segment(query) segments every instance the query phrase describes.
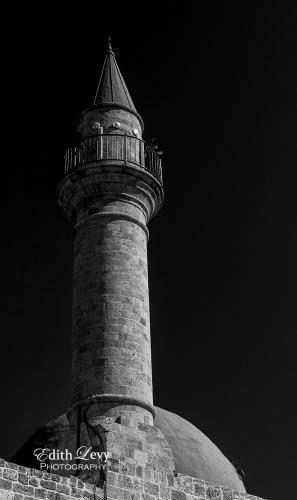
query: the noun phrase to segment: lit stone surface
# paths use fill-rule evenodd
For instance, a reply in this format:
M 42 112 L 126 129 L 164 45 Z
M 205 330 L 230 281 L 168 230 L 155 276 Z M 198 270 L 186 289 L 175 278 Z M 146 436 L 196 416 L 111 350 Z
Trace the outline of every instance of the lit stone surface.
M 193 425 L 181 417 L 168 411 L 158 408 L 154 425 L 161 430 L 169 444 L 174 456 L 176 471 L 182 474 L 202 478 L 207 481 L 215 483 L 240 491 L 245 491 L 243 483 L 230 462 L 208 437 Z
M 101 400 L 100 412 L 116 415 L 134 411 L 144 422 L 152 423 L 153 414 L 149 301 L 147 261 L 147 247 L 148 231 L 145 225 L 161 206 L 163 199 L 162 185 L 151 175 L 142 168 L 104 163 L 99 165 L 91 164 L 69 173 L 58 187 L 59 202 L 74 225 L 73 327 L 73 404 L 94 396 Z
M 234 467 L 209 438 L 189 422 L 177 415 L 155 406 L 156 416 L 153 426 L 136 423 L 130 416 L 123 417 L 121 424 L 114 424 L 114 418 L 109 419 L 103 417 L 97 418 L 98 412 L 96 406 L 90 414 L 95 415 L 92 420 L 94 425 L 101 423 L 105 429 L 110 430 L 106 434 L 105 446 L 115 459 L 121 460 L 132 459 L 135 467 L 142 467 L 147 475 L 151 474 L 150 466 L 164 468 L 164 475 L 174 471 L 182 477 L 195 477 L 245 494 L 245 488 Z M 31 444 L 27 443 L 27 447 L 45 447 L 62 449 L 66 448 L 75 449 L 76 424 L 71 424 L 65 414 L 39 431 L 38 435 L 31 437 Z M 82 421 L 80 432 L 81 443 L 88 444 L 89 440 L 85 425 Z M 14 458 L 18 463 L 23 462 L 21 452 Z
M 152 405 L 152 387 L 149 308 L 147 266 L 146 234 L 140 226 L 120 217 L 112 218 L 103 214 L 93 216 L 76 230 L 74 249 L 73 358 L 74 390 L 74 401 L 83 399 L 93 394 L 116 394 L 138 399 Z M 117 209 L 122 213 L 126 212 L 126 207 L 118 204 Z M 131 205 L 130 214 L 134 211 Z
M 259 497 L 242 493 L 192 477 L 179 474 L 169 473 L 161 469 L 155 469 L 149 476 L 142 467 L 135 467 L 133 460 L 129 459 L 120 461 L 116 460 L 111 461 L 109 468 L 106 474 L 106 487 L 97 487 L 90 483 L 82 481 L 74 476 L 65 477 L 11 464 L 0 459 L 0 500 L 29 500 L 33 499 L 50 500 L 72 500 L 77 499 L 100 500 L 224 500 L 264 500 Z M 14 466 L 17 473 L 16 479 L 6 480 L 2 479 L 3 472 L 9 470 Z M 20 480 L 26 478 L 26 485 Z

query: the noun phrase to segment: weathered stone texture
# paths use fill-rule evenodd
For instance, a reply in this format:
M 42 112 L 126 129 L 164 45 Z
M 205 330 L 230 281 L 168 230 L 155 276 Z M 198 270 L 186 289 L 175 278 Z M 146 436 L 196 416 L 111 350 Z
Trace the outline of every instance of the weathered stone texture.
M 148 291 L 146 234 L 140 226 L 128 220 L 110 218 L 104 215 L 96 215 L 77 228 L 74 246 L 73 346 L 73 361 L 74 401 L 81 400 L 95 394 L 113 394 L 130 397 L 152 405 L 152 385 L 150 339 L 149 300 Z
M 172 473 L 168 474 L 164 469 L 155 470 L 153 482 L 138 477 L 135 465 L 131 459 L 115 460 L 111 462 L 106 473 L 106 486 L 102 489 L 72 476 L 66 478 L 61 476 L 23 467 L 15 466 L 18 474 L 11 479 L 0 479 L 0 500 L 29 500 L 33 499 L 46 500 L 73 500 L 77 499 L 98 500 L 207 500 L 211 499 L 220 500 L 263 500 L 258 497 L 238 492 L 191 477 Z M 22 476 L 27 476 L 30 488 L 19 481 Z M 9 468 L 6 463 L 2 461 L 1 472 Z M 146 475 L 145 467 L 142 467 L 142 476 Z
M 74 225 L 75 234 L 74 249 L 73 316 L 73 404 L 96 396 L 101 404 L 99 415 L 130 415 L 132 411 L 140 421 L 152 424 L 154 416 L 152 390 L 149 301 L 147 267 L 147 222 L 159 209 L 163 200 L 163 192 L 161 184 L 143 169 L 119 165 L 114 161 L 109 164 L 90 165 L 72 172 L 63 180 L 58 189 L 59 202 Z

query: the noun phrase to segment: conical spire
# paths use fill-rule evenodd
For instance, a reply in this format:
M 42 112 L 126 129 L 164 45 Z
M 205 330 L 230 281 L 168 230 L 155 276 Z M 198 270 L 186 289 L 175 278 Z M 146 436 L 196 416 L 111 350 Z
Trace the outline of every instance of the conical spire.
M 136 114 L 136 109 L 120 71 L 116 61 L 115 56 L 112 50 L 110 37 L 108 38 L 107 51 L 97 90 L 94 103 L 98 105 L 103 104 L 113 104 L 126 107 L 130 109 Z

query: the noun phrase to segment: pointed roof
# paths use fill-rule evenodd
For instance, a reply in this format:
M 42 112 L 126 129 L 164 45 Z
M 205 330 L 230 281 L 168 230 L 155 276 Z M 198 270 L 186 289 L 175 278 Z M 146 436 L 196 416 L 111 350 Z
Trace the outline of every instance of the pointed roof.
M 112 50 L 110 38 L 108 40 L 107 51 L 96 94 L 94 102 L 94 105 L 107 104 L 112 104 L 122 106 L 129 109 L 134 113 L 137 113 L 136 109 L 120 71 L 116 61 L 114 52 Z

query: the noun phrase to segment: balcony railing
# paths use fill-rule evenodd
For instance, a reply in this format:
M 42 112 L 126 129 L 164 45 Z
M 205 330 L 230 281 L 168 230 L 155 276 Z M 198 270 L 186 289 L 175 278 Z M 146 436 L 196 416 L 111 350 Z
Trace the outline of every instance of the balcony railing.
M 149 171 L 162 183 L 162 169 L 160 156 L 154 148 L 147 146 L 145 142 L 136 137 L 120 134 L 97 134 L 97 135 L 86 137 L 79 146 L 68 148 L 65 153 L 65 174 L 78 167 L 86 164 L 103 160 L 114 160 L 121 161 L 125 164 L 130 163 Z

